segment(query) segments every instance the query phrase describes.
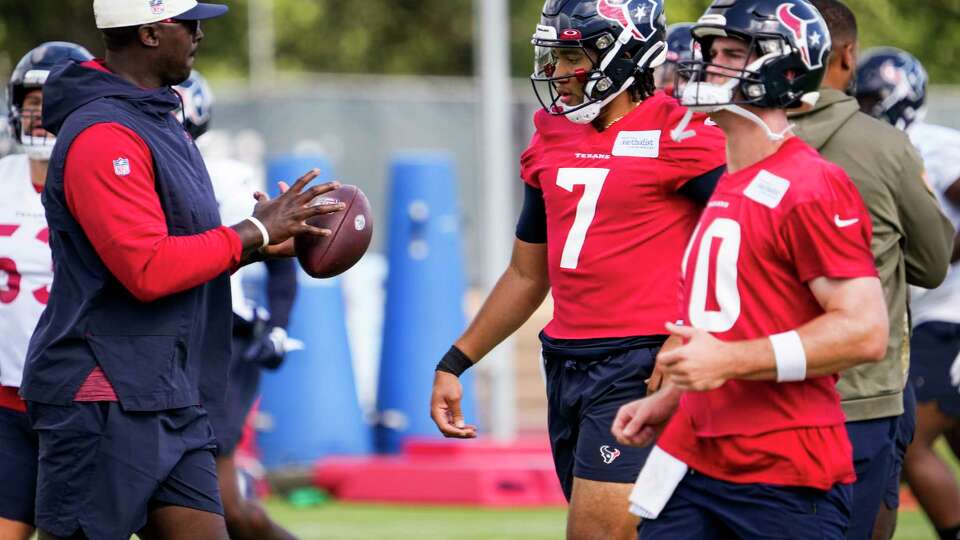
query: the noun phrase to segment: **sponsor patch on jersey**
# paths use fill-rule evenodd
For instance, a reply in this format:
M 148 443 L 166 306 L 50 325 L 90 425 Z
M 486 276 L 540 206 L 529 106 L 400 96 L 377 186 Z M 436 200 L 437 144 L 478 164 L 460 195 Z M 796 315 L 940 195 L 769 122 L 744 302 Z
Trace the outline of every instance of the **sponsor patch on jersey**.
M 754 179 L 744 191 L 746 197 L 772 209 L 776 208 L 780 203 L 790 187 L 790 182 L 763 169 Z
M 116 175 L 121 176 L 128 176 L 131 172 L 129 161 L 126 157 L 122 157 L 117 159 L 113 160 L 113 167 Z
M 655 158 L 659 156 L 659 147 L 661 135 L 661 130 L 651 130 L 647 131 L 621 131 L 618 135 L 615 144 L 611 153 L 615 156 L 649 158 Z

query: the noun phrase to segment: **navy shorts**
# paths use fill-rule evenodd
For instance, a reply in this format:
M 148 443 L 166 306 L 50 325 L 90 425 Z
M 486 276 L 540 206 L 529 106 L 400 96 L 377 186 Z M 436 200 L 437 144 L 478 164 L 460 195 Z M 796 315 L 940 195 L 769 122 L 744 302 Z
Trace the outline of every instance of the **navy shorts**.
M 145 525 L 150 509 L 166 506 L 178 506 L 222 514 L 215 464 L 215 440 L 203 407 L 192 407 L 156 412 L 124 412 L 116 402 L 79 403 L 63 406 L 29 402 L 29 416 L 39 439 L 39 467 L 37 485 L 37 527 L 56 536 L 68 537 L 81 530 L 92 540 L 126 540 Z
M 910 381 L 914 386 L 917 402 L 922 403 L 935 401 L 941 411 L 954 418 L 960 418 L 960 389 L 952 384 L 950 369 L 960 350 L 960 324 L 941 322 L 926 322 L 915 328 L 911 340 L 911 362 Z
M 711 478 L 695 472 L 686 475 L 657 519 L 642 521 L 638 529 L 638 538 L 642 540 L 723 540 L 738 539 L 843 540 L 850 519 L 852 494 L 850 485 L 836 485 L 830 491 L 759 484 L 736 484 Z
M 619 408 L 623 405 L 646 395 L 646 380 L 651 374 L 659 346 L 625 351 L 591 361 L 567 358 L 554 354 L 544 353 L 548 403 L 548 423 L 555 468 L 566 498 L 570 500 L 574 477 L 603 482 L 634 483 L 651 449 L 621 446 L 611 434 L 611 427 Z
M 914 437 L 916 426 L 916 401 L 915 394 L 912 384 L 908 382 L 904 390 L 904 413 L 898 418 L 897 431 L 894 448 L 893 465 L 891 469 L 884 498 L 884 503 L 887 508 L 894 509 L 899 507 L 900 499 L 899 500 L 901 479 L 905 454 Z
M 853 487 L 853 510 L 846 538 L 850 540 L 867 540 L 871 538 L 876 517 L 885 498 L 892 472 L 895 468 L 896 441 L 899 416 L 852 422 L 845 424 L 853 450 L 853 460 L 857 479 Z
M 217 441 L 219 454 L 226 456 L 232 455 L 240 441 L 247 417 L 257 397 L 261 376 L 261 367 L 254 363 L 242 360 L 243 352 L 250 343 L 249 338 L 233 336 L 232 355 L 227 388 L 224 403 L 209 408 L 209 416 Z
M 25 413 L 0 407 L 0 517 L 11 520 L 29 524 L 34 524 L 36 491 L 38 448 L 37 438 L 30 426 L 29 419 Z

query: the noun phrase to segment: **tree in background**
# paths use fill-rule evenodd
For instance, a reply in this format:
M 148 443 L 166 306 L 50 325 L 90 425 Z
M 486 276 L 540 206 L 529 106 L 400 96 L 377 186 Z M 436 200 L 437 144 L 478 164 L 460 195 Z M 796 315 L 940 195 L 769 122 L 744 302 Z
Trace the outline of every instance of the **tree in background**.
M 274 0 L 277 64 L 279 70 L 319 72 L 452 75 L 467 75 L 473 73 L 474 0 Z M 906 49 L 922 60 L 936 84 L 960 84 L 960 72 L 953 68 L 960 51 L 960 0 L 846 0 L 861 22 L 861 46 L 891 45 Z M 93 20 L 91 0 L 0 0 L 0 76 L 5 78 L 21 55 L 42 41 L 57 40 L 75 41 L 100 56 L 103 48 Z M 262 0 L 212 0 L 229 4 L 232 15 L 212 22 L 198 65 L 207 75 L 243 77 L 247 74 L 247 4 Z M 532 49 L 529 43 L 543 0 L 508 0 L 511 19 L 511 58 L 513 75 L 522 78 L 532 70 Z M 710 0 L 667 0 L 667 14 L 670 22 L 693 21 L 706 8 Z

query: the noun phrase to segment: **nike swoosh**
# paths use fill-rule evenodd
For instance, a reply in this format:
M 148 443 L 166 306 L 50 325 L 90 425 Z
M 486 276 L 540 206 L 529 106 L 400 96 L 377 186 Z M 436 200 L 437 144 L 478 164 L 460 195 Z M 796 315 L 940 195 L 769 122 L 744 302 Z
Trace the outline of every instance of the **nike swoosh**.
M 838 228 L 843 228 L 848 227 L 855 224 L 859 222 L 859 218 L 846 219 L 846 220 L 841 219 L 839 215 L 835 214 L 834 220 L 835 224 Z

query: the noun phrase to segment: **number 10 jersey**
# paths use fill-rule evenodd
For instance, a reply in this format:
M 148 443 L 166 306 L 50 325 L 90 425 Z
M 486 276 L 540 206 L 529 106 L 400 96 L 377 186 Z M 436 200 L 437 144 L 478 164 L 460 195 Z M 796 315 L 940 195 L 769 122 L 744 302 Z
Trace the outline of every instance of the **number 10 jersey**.
M 686 111 L 674 99 L 657 92 L 608 129 L 599 133 L 593 125 L 578 125 L 561 116 L 552 116 L 541 109 L 534 117 L 536 131 L 529 146 L 521 158 L 521 178 L 543 192 L 547 223 L 548 268 L 554 303 L 553 319 L 543 331 L 552 338 L 565 339 L 611 338 L 665 334 L 664 323 L 678 319 L 679 271 L 683 250 L 700 214 L 701 206 L 677 191 L 688 181 L 722 166 L 725 161 L 724 136 L 716 126 L 705 124 L 706 116 L 697 115 L 678 143 L 670 135 Z
M 683 262 L 683 317 L 691 326 L 707 331 L 722 341 L 751 340 L 793 330 L 825 313 L 808 285 L 816 278 L 847 279 L 878 276 L 870 248 L 872 230 L 870 217 L 854 184 L 839 167 L 826 161 L 796 136 L 786 141 L 775 154 L 751 166 L 722 177 L 693 234 Z M 851 450 L 834 374 L 793 382 L 731 380 L 713 391 L 684 393 L 679 408 L 658 441 L 661 448 L 703 474 L 728 482 L 802 486 L 826 490 L 836 483 L 854 481 Z

